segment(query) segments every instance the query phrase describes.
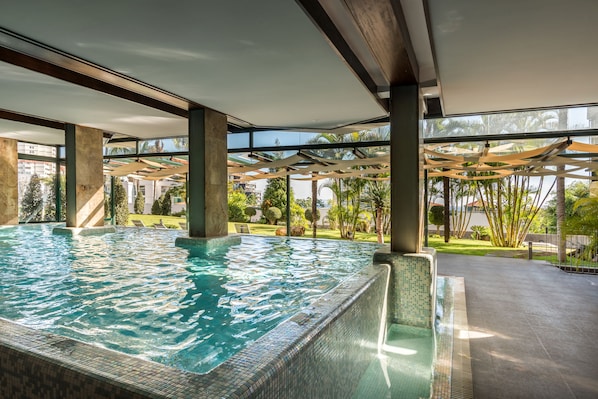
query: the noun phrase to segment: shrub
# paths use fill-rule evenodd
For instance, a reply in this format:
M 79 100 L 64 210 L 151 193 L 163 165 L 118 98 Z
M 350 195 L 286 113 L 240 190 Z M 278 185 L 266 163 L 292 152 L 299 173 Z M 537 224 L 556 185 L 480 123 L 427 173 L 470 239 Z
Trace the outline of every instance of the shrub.
M 475 226 L 471 226 L 472 233 L 471 238 L 477 240 L 488 240 L 490 236 L 490 229 L 484 226 L 474 225 Z
M 247 217 L 245 211 L 247 204 L 247 199 L 246 195 L 243 191 L 239 190 L 235 190 L 229 191 L 227 203 L 228 207 L 228 220 L 234 222 L 247 222 Z
M 173 216 L 181 217 L 186 216 L 186 209 L 183 208 L 183 209 L 177 212 L 173 212 L 172 215 Z
M 266 210 L 264 214 L 265 218 L 267 219 L 269 224 L 274 225 L 282 216 L 282 211 L 278 208 L 273 206 L 266 209 Z
M 154 215 L 161 215 L 162 209 L 162 197 L 161 197 L 157 199 L 156 199 L 153 204 L 151 210 L 151 214 Z
M 312 216 L 312 210 L 310 209 L 306 209 L 305 212 L 305 218 L 311 223 L 313 223 Z M 316 220 L 319 220 L 321 216 L 320 212 L 317 208 L 316 213 Z
M 250 219 L 257 214 L 257 210 L 253 207 L 246 207 L 244 211 L 245 215 L 247 215 Z
M 142 214 L 144 213 L 145 199 L 143 193 L 140 191 L 138 191 L 134 202 L 134 212 L 137 214 Z
M 303 226 L 298 226 L 294 225 L 296 226 L 291 226 L 291 231 L 290 235 L 293 236 L 303 236 L 305 233 L 305 227 Z
M 171 192 L 169 189 L 161 198 L 161 215 L 167 216 L 171 215 L 172 209 Z
M 114 184 L 115 220 L 116 225 L 125 225 L 128 223 L 129 213 L 127 193 L 120 179 L 116 179 Z

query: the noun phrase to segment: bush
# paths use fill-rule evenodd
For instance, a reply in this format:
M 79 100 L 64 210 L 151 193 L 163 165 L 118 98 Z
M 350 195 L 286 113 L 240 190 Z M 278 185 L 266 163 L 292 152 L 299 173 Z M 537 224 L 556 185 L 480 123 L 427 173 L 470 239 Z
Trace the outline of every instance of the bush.
M 312 216 L 312 210 L 310 209 L 306 209 L 304 215 L 305 213 L 305 218 L 311 223 L 313 223 Z M 319 220 L 321 216 L 320 212 L 317 208 L 316 210 L 316 220 Z
M 140 191 L 138 191 L 134 202 L 134 212 L 137 214 L 142 214 L 144 213 L 145 199 L 143 193 Z
M 290 235 L 293 236 L 303 236 L 305 233 L 305 227 L 303 226 L 291 226 L 291 231 Z
M 475 226 L 471 226 L 472 233 L 471 235 L 472 239 L 479 240 L 489 240 L 490 236 L 490 232 L 489 228 L 484 226 L 474 225 Z
M 244 211 L 245 215 L 247 215 L 250 219 L 257 214 L 257 210 L 253 207 L 246 207 Z
M 118 225 L 125 225 L 128 223 L 129 213 L 127 193 L 120 179 L 116 179 L 114 186 L 115 215 L 115 223 Z
M 172 215 L 173 216 L 181 217 L 186 216 L 186 211 L 183 207 L 183 209 L 177 212 L 173 212 Z
M 168 216 L 170 216 L 172 211 L 171 191 L 169 189 L 161 198 L 161 215 Z
M 278 220 L 282 218 L 282 211 L 278 208 L 273 206 L 266 209 L 266 210 L 264 214 L 265 218 L 267 219 L 269 224 L 274 225 Z
M 151 210 L 151 214 L 154 215 L 161 215 L 162 209 L 162 197 L 161 197 L 157 199 L 156 199 L 153 204 Z

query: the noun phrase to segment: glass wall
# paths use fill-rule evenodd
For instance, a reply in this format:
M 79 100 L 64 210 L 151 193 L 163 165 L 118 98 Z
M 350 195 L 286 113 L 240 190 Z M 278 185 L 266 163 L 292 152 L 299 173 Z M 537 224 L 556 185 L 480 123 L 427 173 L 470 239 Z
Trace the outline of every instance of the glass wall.
M 18 191 L 19 213 L 19 221 L 23 223 L 38 222 L 64 221 L 66 217 L 66 168 L 62 164 L 59 169 L 60 175 L 57 174 L 56 162 L 50 162 L 26 160 L 18 160 Z
M 593 129 L 598 128 L 598 107 L 577 107 L 573 108 L 552 109 L 505 113 L 431 119 L 424 120 L 423 124 L 424 138 L 476 136 L 504 134 L 531 133 L 557 131 Z

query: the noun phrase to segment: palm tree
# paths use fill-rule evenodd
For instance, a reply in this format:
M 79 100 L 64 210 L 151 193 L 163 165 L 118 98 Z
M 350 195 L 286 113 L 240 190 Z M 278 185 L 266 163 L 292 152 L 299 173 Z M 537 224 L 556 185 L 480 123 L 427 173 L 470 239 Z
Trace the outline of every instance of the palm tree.
M 364 201 L 370 206 L 373 211 L 375 222 L 375 227 L 377 235 L 377 242 L 381 244 L 384 243 L 384 237 L 383 218 L 385 214 L 389 213 L 390 207 L 390 182 L 387 180 L 370 180 L 366 182 L 364 193 Z

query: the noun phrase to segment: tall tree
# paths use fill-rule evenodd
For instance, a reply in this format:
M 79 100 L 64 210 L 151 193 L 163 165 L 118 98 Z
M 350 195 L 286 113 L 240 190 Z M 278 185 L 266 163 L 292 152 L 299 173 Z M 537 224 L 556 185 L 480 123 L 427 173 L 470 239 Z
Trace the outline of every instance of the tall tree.
M 558 241 L 557 250 L 557 254 L 559 262 L 566 262 L 566 235 L 564 231 L 565 215 L 565 178 L 561 176 L 557 176 L 556 178 L 557 196 L 557 243 Z M 561 109 L 557 111 L 559 127 L 560 130 L 566 130 L 568 126 L 568 109 Z M 557 168 L 558 173 L 566 171 L 564 165 L 560 165 Z
M 134 212 L 137 214 L 144 214 L 145 200 L 143 193 L 138 189 L 134 204 Z
M 275 207 L 281 210 L 282 214 L 282 220 L 286 220 L 287 217 L 286 212 L 286 204 L 287 200 L 286 193 L 286 178 L 282 177 L 276 177 L 268 180 L 263 196 L 261 207 L 263 213 L 265 214 L 266 210 L 271 207 Z M 292 188 L 290 188 L 291 209 L 295 201 Z
M 312 190 L 312 195 L 311 212 L 312 218 L 311 222 L 312 226 L 312 237 L 315 238 L 317 237 L 317 225 L 318 219 L 317 200 L 318 202 L 317 195 L 317 181 L 315 177 L 317 176 L 318 172 L 312 172 L 312 182 L 311 186 Z
M 247 209 L 247 197 L 243 190 L 239 189 L 233 189 L 231 184 L 229 184 L 228 195 L 228 215 L 229 221 L 236 222 L 246 222 L 247 220 L 246 207 Z
M 452 235 L 458 238 L 462 238 L 465 234 L 472 215 L 473 207 L 467 205 L 474 200 L 475 200 L 476 186 L 473 181 L 464 179 L 450 179 L 450 218 L 450 222 Z
M 566 235 L 564 231 L 565 217 L 565 178 L 561 176 L 556 176 L 556 214 L 557 236 L 557 254 L 559 262 L 566 262 Z M 560 164 L 557 168 L 557 172 L 564 172 L 564 166 Z
M 60 221 L 66 219 L 66 180 L 63 174 L 60 175 L 60 181 L 57 183 L 58 174 L 54 174 L 46 180 L 49 189 L 45 209 L 45 219 L 49 221 Z M 57 218 L 56 210 L 57 188 L 59 188 L 60 196 L 60 214 Z
M 114 190 L 115 212 L 115 223 L 118 225 L 125 225 L 128 223 L 129 213 L 127 193 L 120 178 L 115 179 Z
M 23 196 L 21 204 L 21 220 L 26 222 L 35 221 L 42 221 L 43 206 L 44 204 L 42 193 L 41 182 L 37 174 L 33 174 L 30 179 L 29 183 Z
M 588 183 L 581 181 L 574 181 L 565 188 L 564 193 L 564 219 L 566 220 L 576 216 L 575 203 L 580 199 L 590 197 L 590 189 Z M 540 215 L 542 225 L 549 231 L 547 232 L 553 234 L 557 232 L 557 199 L 555 194 L 546 201 L 546 205 L 544 207 Z
M 588 236 L 590 238 L 590 242 L 585 248 L 582 258 L 589 260 L 593 260 L 598 252 L 598 197 L 591 196 L 589 197 L 580 199 L 574 203 L 574 216 L 566 221 L 565 229 L 568 234 L 576 234 Z
M 478 196 L 483 205 L 484 211 L 488 220 L 493 245 L 501 247 L 520 247 L 534 218 L 539 211 L 546 197 L 542 195 L 541 189 L 531 186 L 531 180 L 529 176 L 512 175 L 504 178 L 477 181 Z M 541 177 L 539 187 L 542 186 L 543 179 Z
M 450 239 L 451 228 L 450 223 L 450 179 L 446 175 L 443 179 L 443 187 L 444 209 L 444 243 L 448 243 Z
M 377 243 L 384 243 L 384 227 L 383 225 L 384 215 L 389 213 L 390 209 L 390 182 L 387 180 L 367 180 L 364 190 L 364 199 L 366 203 L 368 203 L 373 212 L 375 223 L 375 228 L 377 235 Z

